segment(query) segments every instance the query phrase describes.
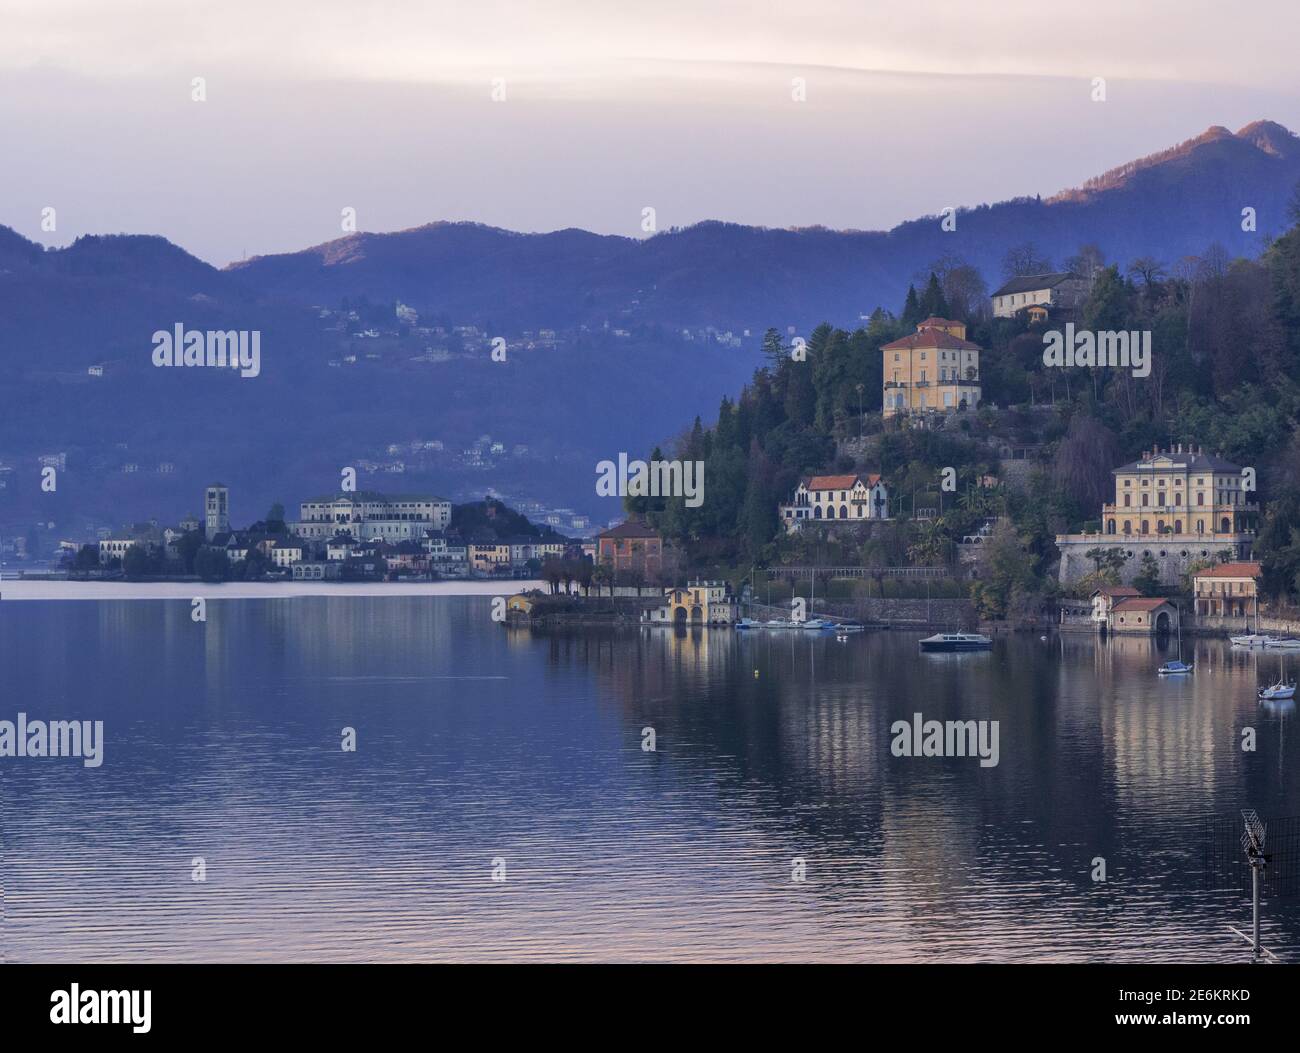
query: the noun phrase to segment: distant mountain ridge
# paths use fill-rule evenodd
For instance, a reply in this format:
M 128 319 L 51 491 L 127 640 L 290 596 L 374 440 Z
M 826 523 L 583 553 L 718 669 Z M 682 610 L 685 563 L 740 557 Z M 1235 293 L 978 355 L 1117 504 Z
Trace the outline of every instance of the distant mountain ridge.
M 161 289 L 246 300 L 262 298 L 330 306 L 349 296 L 408 303 L 422 313 L 511 332 L 527 328 L 651 324 L 760 330 L 771 324 L 808 327 L 827 319 L 846 326 L 878 306 L 897 308 L 908 284 L 943 255 L 958 255 L 979 268 L 992 288 L 1000 282 L 1002 257 L 1011 245 L 1031 241 L 1058 266 L 1084 242 L 1097 243 L 1112 261 L 1148 254 L 1169 261 L 1199 253 L 1216 240 L 1233 254 L 1255 255 L 1266 237 L 1286 229 L 1289 198 L 1300 177 L 1300 138 L 1276 122 L 1260 119 L 1234 133 L 1218 125 L 1171 148 L 1120 166 L 1045 199 L 1024 198 L 959 210 L 955 231 L 943 231 L 936 216 L 908 221 L 886 232 L 762 228 L 711 220 L 643 239 L 568 229 L 530 235 L 472 223 L 441 221 L 393 233 L 356 233 L 295 252 L 255 257 L 217 270 L 157 236 L 86 236 L 64 249 L 46 251 L 6 228 L 0 228 L 0 269 L 82 278 L 99 275 Z M 1241 210 L 1249 205 L 1258 213 L 1258 232 L 1241 230 Z
M 1289 198 L 1300 177 L 1300 138 L 1278 123 L 1261 119 L 1233 133 L 1219 125 L 1169 149 L 1116 168 L 1047 199 L 1019 199 L 959 211 L 956 231 L 942 231 L 936 216 L 913 220 L 885 232 L 761 228 L 711 221 L 641 239 L 571 230 L 527 235 L 474 224 L 440 222 L 389 234 L 359 233 L 297 252 L 249 259 L 226 268 L 259 290 L 324 303 L 349 293 L 404 301 L 420 309 L 471 321 L 513 326 L 651 322 L 687 326 L 712 324 L 737 329 L 785 323 L 806 327 L 827 319 L 846 325 L 877 306 L 896 307 L 912 279 L 940 255 L 955 254 L 978 266 L 991 286 L 998 284 L 1002 257 L 1009 246 L 1031 240 L 1059 265 L 1084 242 L 1097 242 L 1112 260 L 1151 254 L 1168 261 L 1200 252 L 1216 240 L 1234 254 L 1255 255 L 1266 236 L 1286 229 Z M 1241 230 L 1241 209 L 1250 206 L 1258 212 L 1258 232 Z

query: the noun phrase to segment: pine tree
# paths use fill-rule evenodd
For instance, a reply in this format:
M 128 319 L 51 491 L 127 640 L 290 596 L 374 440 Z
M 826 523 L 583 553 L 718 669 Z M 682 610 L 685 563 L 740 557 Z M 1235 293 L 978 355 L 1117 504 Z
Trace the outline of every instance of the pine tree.
M 918 321 L 931 317 L 949 318 L 951 311 L 935 272 L 931 272 L 925 292 L 921 298 L 919 304 L 920 317 Z
M 927 316 L 922 311 L 914 285 L 910 284 L 900 320 L 905 332 L 914 330 L 917 324 Z

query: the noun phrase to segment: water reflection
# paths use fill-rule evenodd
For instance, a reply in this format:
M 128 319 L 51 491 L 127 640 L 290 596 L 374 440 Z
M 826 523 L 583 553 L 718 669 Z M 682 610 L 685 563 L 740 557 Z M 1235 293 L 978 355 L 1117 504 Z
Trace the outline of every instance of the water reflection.
M 106 765 L 96 773 L 56 761 L 3 761 L 7 954 L 14 959 L 307 960 L 1232 960 L 1242 955 L 1225 925 L 1246 915 L 1237 896 L 1200 891 L 1196 817 L 1251 806 L 1266 815 L 1300 814 L 1300 786 L 1284 764 L 1295 707 L 1257 704 L 1254 687 L 1276 675 L 1275 664 L 1211 640 L 1183 641 L 1198 670 L 1192 678 L 1156 678 L 1171 645 L 1144 639 L 1004 637 L 988 654 L 920 655 L 914 634 L 737 633 L 699 629 L 539 632 L 493 624 L 489 597 L 309 597 L 209 602 L 207 624 L 192 623 L 188 601 L 0 604 L 0 660 L 10 713 L 106 720 Z M 1001 762 L 891 756 L 890 724 L 919 712 L 928 720 L 998 720 Z M 1300 916 L 1286 900 L 1266 906 L 1265 936 L 1280 953 L 1298 944 Z M 339 750 L 342 728 L 356 728 L 358 752 Z M 507 860 L 507 881 L 490 881 L 491 859 Z M 190 880 L 195 856 L 207 860 L 208 881 Z M 657 751 L 641 750 L 644 727 L 655 728 Z M 806 860 L 807 882 L 791 881 L 794 859 Z M 1105 859 L 1108 881 L 1091 880 L 1096 858 Z M 1255 729 L 1256 750 L 1240 748 L 1245 728 Z

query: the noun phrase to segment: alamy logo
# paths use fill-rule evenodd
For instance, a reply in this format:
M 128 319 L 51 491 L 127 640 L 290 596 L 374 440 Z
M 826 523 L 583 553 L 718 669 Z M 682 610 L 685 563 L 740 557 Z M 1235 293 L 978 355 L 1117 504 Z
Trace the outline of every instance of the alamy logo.
M 1062 367 L 1088 367 L 1131 368 L 1133 377 L 1148 377 L 1151 371 L 1151 331 L 1076 331 L 1073 323 L 1067 323 L 1064 332 L 1053 330 L 1043 334 L 1044 345 L 1043 362 L 1045 366 Z
M 51 993 L 50 1021 L 54 1024 L 131 1024 L 133 1033 L 144 1034 L 151 1030 L 151 991 L 111 991 L 81 990 L 78 984 L 72 983 L 69 990 L 57 990 Z
M 628 461 L 627 453 L 619 453 L 617 464 L 609 460 L 600 461 L 596 467 L 597 477 L 596 490 L 597 496 L 616 497 L 684 497 L 686 507 L 697 508 L 703 503 L 704 467 L 703 461 Z
M 260 331 L 234 330 L 187 330 L 183 323 L 175 323 L 172 331 L 158 330 L 152 336 L 153 346 L 152 363 L 157 367 L 201 367 L 238 369 L 242 378 L 258 377 L 260 370 Z
M 98 768 L 103 762 L 103 721 L 28 721 L 25 713 L 19 712 L 16 722 L 0 720 L 0 758 L 44 758 L 81 757 L 85 768 Z
M 999 761 L 999 722 L 983 720 L 951 721 L 924 720 L 922 713 L 914 713 L 912 721 L 898 720 L 891 725 L 891 753 L 897 757 L 979 757 L 980 767 L 996 767 Z

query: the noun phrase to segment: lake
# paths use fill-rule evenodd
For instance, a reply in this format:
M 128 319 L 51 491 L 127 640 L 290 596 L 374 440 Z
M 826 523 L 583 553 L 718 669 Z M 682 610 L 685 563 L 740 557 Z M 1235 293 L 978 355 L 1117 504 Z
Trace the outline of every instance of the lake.
M 1258 704 L 1254 686 L 1276 677 L 1279 659 L 1234 653 L 1224 641 L 1195 641 L 1196 676 L 1162 682 L 1153 673 L 1174 647 L 1140 639 L 1001 637 L 990 654 L 920 655 L 917 631 L 853 635 L 660 629 L 547 633 L 493 623 L 490 596 L 333 594 L 208 600 L 207 622 L 193 622 L 187 598 L 11 602 L 9 582 L 0 606 L 0 720 L 103 720 L 103 765 L 87 769 L 78 758 L 0 759 L 4 957 L 10 961 L 1245 961 L 1249 949 L 1226 927 L 1249 925 L 1249 901 L 1236 893 L 1203 890 L 1199 818 L 1252 806 L 1264 817 L 1300 815 L 1294 707 Z M 998 721 L 999 758 L 894 756 L 891 725 L 923 719 Z M 1300 953 L 1300 908 L 1293 899 L 1264 900 L 1264 942 L 1284 958 Z M 1256 749 L 1242 750 L 1242 729 L 1253 728 Z

